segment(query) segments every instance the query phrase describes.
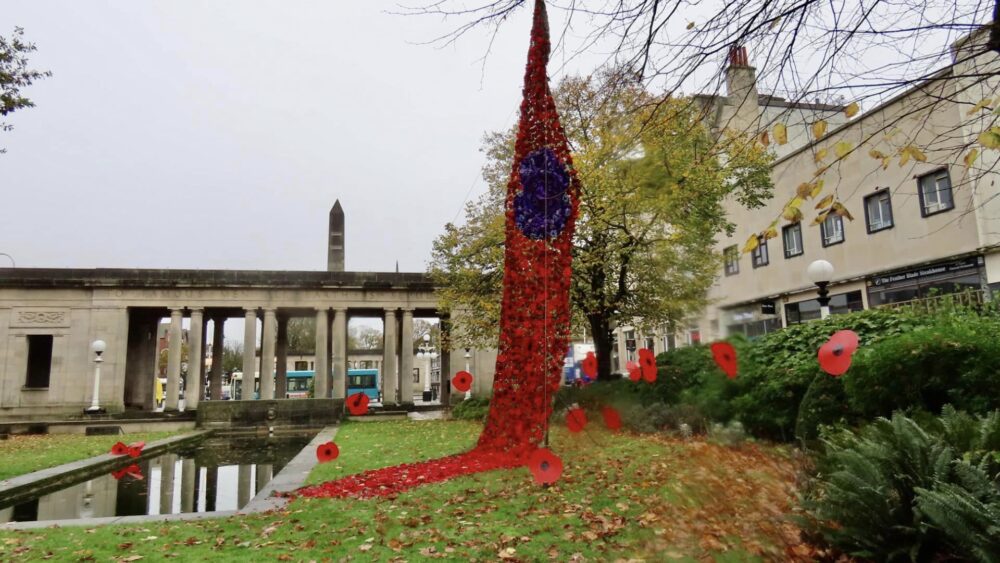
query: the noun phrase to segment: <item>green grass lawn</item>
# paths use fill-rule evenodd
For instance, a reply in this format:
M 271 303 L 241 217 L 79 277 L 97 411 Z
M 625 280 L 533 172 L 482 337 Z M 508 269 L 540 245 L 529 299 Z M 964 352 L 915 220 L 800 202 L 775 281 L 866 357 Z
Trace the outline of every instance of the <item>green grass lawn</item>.
M 559 484 L 547 489 L 534 485 L 527 469 L 488 472 L 412 489 L 394 499 L 359 500 L 297 499 L 281 512 L 193 522 L 102 527 L 95 529 L 72 528 L 0 533 L 0 558 L 111 561 L 131 558 L 228 561 L 265 560 L 315 561 L 351 558 L 365 561 L 450 559 L 463 560 L 680 560 L 714 559 L 719 561 L 786 560 L 807 550 L 787 516 L 794 498 L 796 465 L 787 449 L 753 445 L 731 448 L 700 442 L 606 432 L 593 423 L 583 435 L 571 435 L 562 428 L 552 428 L 552 447 L 564 459 L 565 471 Z M 314 469 L 309 482 L 318 482 L 366 469 L 460 452 L 474 444 L 480 426 L 471 422 L 417 422 L 347 423 L 338 432 L 339 459 Z
M 180 432 L 149 432 L 112 436 L 84 436 L 76 434 L 16 435 L 0 441 L 0 480 L 6 479 L 39 470 L 107 453 L 116 442 L 122 441 L 128 444 L 138 441 L 150 442 L 182 433 Z

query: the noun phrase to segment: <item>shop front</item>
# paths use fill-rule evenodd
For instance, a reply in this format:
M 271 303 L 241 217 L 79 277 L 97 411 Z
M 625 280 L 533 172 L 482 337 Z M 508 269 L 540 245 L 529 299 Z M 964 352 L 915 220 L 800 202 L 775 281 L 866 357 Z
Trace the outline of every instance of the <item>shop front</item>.
M 876 274 L 867 281 L 868 298 L 870 307 L 875 307 L 943 295 L 967 292 L 979 292 L 987 288 L 984 257 L 977 255 L 959 259 L 931 264 L 909 269 Z
M 721 311 L 727 335 L 741 334 L 751 339 L 780 330 L 782 326 L 782 321 L 776 310 L 775 304 L 772 300 Z

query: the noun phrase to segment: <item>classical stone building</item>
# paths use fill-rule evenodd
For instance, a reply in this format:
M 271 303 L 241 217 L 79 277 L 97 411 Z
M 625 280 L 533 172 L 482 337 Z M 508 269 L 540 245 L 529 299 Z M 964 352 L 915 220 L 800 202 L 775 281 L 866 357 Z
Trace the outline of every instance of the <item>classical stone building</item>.
M 185 409 L 197 409 L 206 380 L 212 401 L 222 398 L 222 346 L 213 346 L 212 370 L 206 373 L 203 351 L 210 333 L 214 343 L 223 343 L 225 319 L 244 318 L 243 343 L 257 343 L 258 319 L 262 330 L 259 354 L 253 345 L 244 346 L 243 372 L 254 374 L 263 366 L 276 366 L 275 377 L 261 377 L 260 398 L 284 397 L 287 367 L 287 321 L 293 317 L 315 318 L 317 341 L 311 364 L 319 375 L 315 381 L 316 397 L 344 398 L 347 363 L 347 323 L 352 316 L 381 318 L 385 322 L 380 373 L 382 400 L 388 406 L 412 404 L 415 393 L 413 374 L 414 353 L 400 353 L 402 342 L 411 343 L 414 317 L 439 317 L 446 331 L 450 319 L 438 311 L 433 284 L 424 273 L 343 272 L 343 212 L 338 203 L 331 212 L 330 226 L 340 230 L 329 233 L 328 271 L 161 270 L 0 268 L 0 419 L 78 416 L 91 402 L 94 366 L 90 343 L 99 339 L 108 343 L 102 364 L 98 403 L 108 411 L 153 410 L 160 319 L 170 318 L 165 410 L 178 410 L 180 404 L 181 348 L 184 319 L 188 319 L 188 378 L 184 397 Z M 490 393 L 496 351 L 469 351 L 469 359 L 476 368 L 475 393 Z M 466 368 L 466 351 L 441 352 L 446 375 Z M 448 400 L 449 385 L 444 386 L 441 398 Z

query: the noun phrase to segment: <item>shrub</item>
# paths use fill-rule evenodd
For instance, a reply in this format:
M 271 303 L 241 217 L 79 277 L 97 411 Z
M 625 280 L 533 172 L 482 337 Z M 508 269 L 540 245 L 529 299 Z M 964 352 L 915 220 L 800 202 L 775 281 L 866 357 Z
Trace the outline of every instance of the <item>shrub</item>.
M 997 553 L 997 519 L 990 520 L 1000 509 L 1000 493 L 996 470 L 1000 465 L 1000 450 L 996 450 L 1000 427 L 1000 411 L 986 417 L 974 418 L 947 407 L 940 418 L 922 424 L 899 413 L 894 414 L 891 420 L 882 418 L 857 432 L 840 430 L 824 435 L 824 450 L 817 460 L 818 474 L 810 484 L 802 501 L 806 514 L 805 527 L 830 545 L 850 555 L 884 561 L 903 560 L 924 561 L 958 556 L 992 561 L 985 555 Z
M 859 349 L 853 367 L 844 377 L 845 392 L 852 408 L 864 417 L 886 416 L 894 410 L 916 408 L 938 413 L 946 402 L 967 411 L 982 413 L 1000 407 L 1000 352 L 1000 342 L 996 338 L 1000 325 L 996 317 L 982 317 L 974 315 L 957 316 L 950 315 L 937 318 L 932 324 L 882 340 L 877 346 Z
M 821 372 L 816 374 L 801 401 L 796 418 L 795 433 L 796 438 L 807 443 L 816 440 L 819 436 L 819 429 L 821 425 L 841 424 L 851 424 L 857 421 L 857 415 L 849 406 L 844 389 L 842 379 L 833 377 Z
M 657 359 L 659 367 L 658 377 L 654 386 L 657 397 L 671 404 L 677 403 L 687 405 L 696 410 L 699 415 L 715 421 L 728 421 L 732 415 L 732 407 L 731 403 L 737 384 L 725 376 L 715 362 L 708 346 L 695 345 L 673 350 L 659 355 Z M 704 421 L 700 420 L 697 425 L 704 431 Z M 745 341 L 740 341 L 735 344 L 741 347 L 745 346 Z
M 472 398 L 459 402 L 452 407 L 451 414 L 452 418 L 460 420 L 469 420 L 484 421 L 489 411 L 489 398 Z

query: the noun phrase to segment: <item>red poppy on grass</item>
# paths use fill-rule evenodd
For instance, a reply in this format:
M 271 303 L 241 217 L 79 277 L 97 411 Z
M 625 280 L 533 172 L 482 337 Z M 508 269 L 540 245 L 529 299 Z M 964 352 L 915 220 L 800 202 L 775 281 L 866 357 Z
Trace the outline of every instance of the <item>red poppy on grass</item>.
M 584 359 L 581 363 L 581 368 L 584 375 L 591 379 L 596 379 L 598 371 L 598 363 L 594 352 L 587 352 L 587 353 Z
M 640 381 L 642 377 L 642 371 L 641 367 L 639 363 L 632 361 L 626 362 L 626 368 L 628 372 L 630 380 L 634 382 Z
M 339 447 L 333 442 L 331 441 L 320 445 L 317 449 L 317 458 L 321 464 L 336 459 L 339 455 Z
M 458 372 L 452 379 L 452 384 L 455 389 L 462 392 L 466 392 L 470 390 L 473 377 L 471 373 L 463 370 Z
M 568 410 L 566 417 L 567 426 L 570 432 L 576 433 L 581 431 L 585 426 L 587 422 L 586 416 L 584 410 L 579 407 L 573 407 Z
M 828 341 L 819 348 L 818 358 L 821 369 L 832 376 L 837 377 L 844 374 L 850 367 L 853 355 L 859 344 L 859 339 L 857 334 L 850 330 L 842 330 L 833 334 Z
M 110 455 L 126 455 L 129 451 L 129 447 L 122 442 L 119 441 L 113 445 L 110 451 Z
M 351 415 L 358 416 L 364 415 L 368 413 L 370 400 L 367 394 L 362 392 L 363 393 L 356 393 L 349 396 L 346 402 L 348 410 Z
M 735 348 L 729 342 L 716 342 L 711 344 L 711 349 L 714 359 L 717 364 L 731 380 L 737 376 L 738 368 L 737 357 Z
M 602 408 L 602 414 L 606 425 L 609 429 L 614 430 L 620 429 L 622 424 L 620 415 L 617 410 L 612 407 L 606 406 Z
M 639 359 L 639 364 L 641 367 L 641 374 L 644 380 L 650 383 L 655 382 L 657 377 L 657 369 L 655 355 L 650 349 L 643 348 L 638 351 Z
M 563 465 L 561 459 L 546 448 L 539 448 L 533 452 L 528 462 L 528 466 L 538 484 L 551 484 L 556 482 L 559 478 L 563 470 Z

